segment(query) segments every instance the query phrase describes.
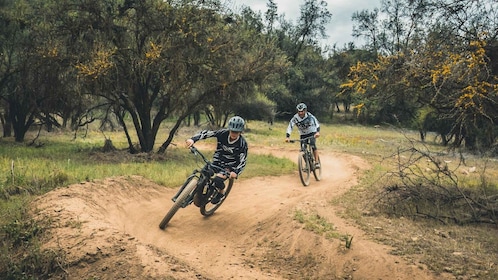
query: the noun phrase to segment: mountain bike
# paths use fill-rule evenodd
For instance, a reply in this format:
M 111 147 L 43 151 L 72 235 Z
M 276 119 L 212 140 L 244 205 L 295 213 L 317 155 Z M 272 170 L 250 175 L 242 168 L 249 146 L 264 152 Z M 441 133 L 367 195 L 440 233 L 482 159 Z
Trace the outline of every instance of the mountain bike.
M 298 169 L 301 181 L 304 186 L 308 186 L 310 182 L 310 175 L 312 171 L 316 180 L 319 181 L 321 180 L 322 172 L 322 167 L 320 162 L 320 158 L 318 156 L 318 161 L 315 160 L 312 148 L 310 144 L 310 140 L 313 136 L 302 139 L 292 140 L 288 141 L 292 143 L 299 142 L 301 147 L 298 157 Z
M 174 203 L 162 220 L 159 225 L 159 229 L 164 229 L 179 209 L 184 208 L 193 203 L 196 206 L 200 208 L 200 213 L 204 216 L 211 216 L 222 204 L 227 197 L 231 190 L 234 180 L 233 178 L 230 178 L 225 188 L 224 198 L 215 204 L 211 203 L 212 200 L 220 191 L 214 186 L 213 181 L 215 174 L 220 173 L 228 177 L 230 176 L 229 172 L 222 167 L 215 165 L 210 161 L 195 147 L 191 145 L 190 150 L 195 156 L 200 157 L 204 165 L 201 169 L 195 169 L 187 178 L 176 194 L 172 199 Z

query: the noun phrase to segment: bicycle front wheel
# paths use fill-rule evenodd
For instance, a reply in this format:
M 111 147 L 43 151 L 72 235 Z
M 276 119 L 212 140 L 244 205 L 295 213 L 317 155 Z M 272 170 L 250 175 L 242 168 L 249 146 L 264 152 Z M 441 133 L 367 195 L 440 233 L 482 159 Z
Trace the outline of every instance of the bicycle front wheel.
M 304 186 L 308 186 L 310 182 L 310 166 L 305 153 L 304 152 L 300 152 L 298 158 L 298 168 L 301 181 Z
M 212 196 L 204 203 L 200 206 L 200 213 L 204 216 L 211 216 L 221 205 L 226 199 L 228 196 L 230 192 L 233 185 L 234 179 L 232 178 L 228 180 L 228 184 L 225 188 L 225 195 L 224 197 L 219 203 L 215 204 L 211 203 L 211 198 L 216 194 L 212 194 Z
M 175 201 L 173 205 L 162 220 L 159 226 L 160 229 L 164 229 L 169 222 L 176 213 L 182 206 L 187 198 L 196 188 L 198 180 L 196 177 L 192 177 L 194 178 L 189 178 L 189 180 L 187 180 L 186 185 L 182 192 L 180 194 Z
M 315 167 L 313 170 L 313 172 L 314 176 L 317 181 L 320 181 L 322 177 L 322 167 L 319 156 L 318 158 L 318 161 L 314 162 L 320 167 Z

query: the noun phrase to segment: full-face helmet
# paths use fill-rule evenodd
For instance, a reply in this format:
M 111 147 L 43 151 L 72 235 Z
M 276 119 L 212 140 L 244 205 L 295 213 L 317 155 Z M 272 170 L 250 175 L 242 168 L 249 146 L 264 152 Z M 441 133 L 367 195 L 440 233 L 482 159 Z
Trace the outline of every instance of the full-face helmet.
M 228 128 L 230 131 L 241 132 L 244 130 L 245 123 L 244 119 L 239 116 L 235 116 L 231 118 L 228 123 Z
M 307 108 L 306 104 L 302 103 L 299 103 L 296 107 L 296 109 L 300 112 L 306 110 Z

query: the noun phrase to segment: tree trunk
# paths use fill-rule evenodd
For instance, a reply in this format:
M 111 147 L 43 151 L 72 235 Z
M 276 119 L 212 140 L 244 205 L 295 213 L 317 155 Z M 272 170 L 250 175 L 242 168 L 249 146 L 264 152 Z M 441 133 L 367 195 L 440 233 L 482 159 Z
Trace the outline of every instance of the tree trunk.
M 3 128 L 3 137 L 11 137 L 12 135 L 12 122 L 11 124 L 9 113 L 7 108 L 6 107 L 6 112 L 5 114 L 1 114 L 1 121 Z

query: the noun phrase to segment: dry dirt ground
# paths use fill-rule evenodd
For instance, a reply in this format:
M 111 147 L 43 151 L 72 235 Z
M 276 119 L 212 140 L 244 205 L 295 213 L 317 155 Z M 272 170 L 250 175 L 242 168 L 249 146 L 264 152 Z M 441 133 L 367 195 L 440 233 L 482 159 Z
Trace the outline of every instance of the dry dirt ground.
M 140 176 L 116 177 L 73 185 L 55 190 L 37 199 L 33 205 L 37 216 L 51 219 L 50 237 L 43 247 L 64 251 L 65 275 L 56 275 L 54 279 L 251 279 L 443 279 L 441 275 L 436 276 L 419 264 L 409 264 L 399 257 L 388 253 L 393 248 L 373 242 L 366 234 L 349 222 L 340 218 L 337 214 L 341 209 L 330 204 L 330 200 L 340 196 L 357 183 L 357 174 L 369 167 L 361 158 L 350 155 L 322 151 L 321 158 L 324 170 L 322 181 L 313 181 L 307 188 L 301 185 L 298 174 L 237 180 L 228 198 L 213 216 L 205 219 L 194 205 L 179 210 L 164 230 L 159 229 L 158 224 L 172 205 L 171 198 L 179 186 L 162 186 Z M 344 240 L 327 238 L 304 229 L 302 225 L 293 218 L 297 210 L 310 211 L 318 214 L 334 225 L 337 232 L 354 236 L 351 248 L 346 249 Z M 251 152 L 270 153 L 277 156 L 286 156 L 292 159 L 297 158 L 297 151 L 251 147 Z

